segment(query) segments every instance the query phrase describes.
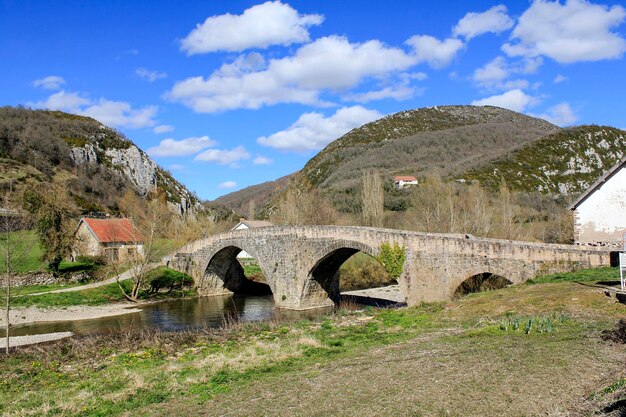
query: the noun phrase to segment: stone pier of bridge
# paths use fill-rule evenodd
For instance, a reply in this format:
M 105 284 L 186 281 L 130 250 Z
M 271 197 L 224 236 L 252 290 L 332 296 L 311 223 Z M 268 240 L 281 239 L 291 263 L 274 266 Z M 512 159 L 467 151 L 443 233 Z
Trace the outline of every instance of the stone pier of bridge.
M 236 293 L 257 293 L 264 288 L 272 293 L 276 307 L 300 310 L 330 306 L 339 300 L 338 268 L 350 257 L 360 251 L 377 258 L 382 243 L 397 243 L 405 248 L 406 258 L 398 283 L 408 305 L 449 300 L 462 282 L 478 274 L 489 273 L 506 278 L 513 284 L 519 284 L 538 275 L 609 265 L 610 253 L 606 249 L 598 248 L 479 238 L 463 235 L 422 233 L 388 229 L 344 226 L 278 226 L 232 231 L 194 242 L 181 249 L 171 263 L 172 268 L 191 274 L 201 295 L 213 295 Z M 254 257 L 267 280 L 267 287 L 247 280 L 236 257 L 242 249 Z

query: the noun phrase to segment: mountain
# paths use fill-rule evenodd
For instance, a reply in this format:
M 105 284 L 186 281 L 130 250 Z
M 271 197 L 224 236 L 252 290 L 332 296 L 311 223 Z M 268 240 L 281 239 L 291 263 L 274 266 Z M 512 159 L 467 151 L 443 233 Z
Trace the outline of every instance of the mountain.
M 477 180 L 482 184 L 490 188 L 497 188 L 503 177 L 512 189 L 520 191 L 537 191 L 544 193 L 575 195 L 583 192 L 626 154 L 626 131 L 610 127 L 590 125 L 564 129 L 527 144 L 520 148 L 479 168 L 472 169 L 459 177 L 465 180 Z
M 395 175 L 431 176 L 436 175 L 444 177 L 456 176 L 486 164 L 546 135 L 559 131 L 558 127 L 542 120 L 492 106 L 437 106 L 395 113 L 355 129 L 331 143 L 310 161 L 296 175 L 293 182 L 296 186 L 305 188 L 312 186 L 319 188 L 329 196 L 337 208 L 344 211 L 356 211 L 360 203 L 358 193 L 363 172 L 373 169 L 381 173 L 385 180 L 387 189 L 391 189 L 391 179 Z
M 18 188 L 28 183 L 63 182 L 76 203 L 84 212 L 95 211 L 117 212 L 117 202 L 129 188 L 141 196 L 146 196 L 150 191 L 159 190 L 163 192 L 172 210 L 181 214 L 205 209 L 203 203 L 190 191 L 159 166 L 144 152 L 122 134 L 90 118 L 56 111 L 32 110 L 23 108 L 1 107 L 0 112 L 0 191 L 13 187 Z
M 295 174 L 291 174 L 272 181 L 270 181 L 248 187 L 222 196 L 212 201 L 213 204 L 222 205 L 240 214 L 248 214 L 249 204 L 252 200 L 256 209 L 259 209 L 269 203 L 274 196 L 286 187 L 289 181 Z

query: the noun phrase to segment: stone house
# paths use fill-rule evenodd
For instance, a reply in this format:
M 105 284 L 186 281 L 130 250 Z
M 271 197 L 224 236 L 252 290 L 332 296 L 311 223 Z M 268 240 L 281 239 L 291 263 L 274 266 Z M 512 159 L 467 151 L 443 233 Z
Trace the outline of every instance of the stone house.
M 274 226 L 271 222 L 263 220 L 248 220 L 242 219 L 239 223 L 230 230 L 241 230 L 253 228 L 267 227 Z M 248 258 L 252 258 L 252 256 L 246 252 L 242 250 L 236 257 L 240 259 Z
M 144 237 L 131 220 L 126 218 L 116 219 L 99 219 L 84 217 L 79 223 L 75 232 L 77 243 L 72 253 L 72 257 L 81 256 L 101 256 L 111 262 L 120 262 L 138 257 L 143 257 L 144 253 L 143 247 L 144 241 Z
M 397 189 L 403 189 L 403 188 L 418 184 L 418 180 L 415 177 L 411 176 L 395 176 L 393 182 L 394 180 L 394 184 Z
M 619 162 L 606 172 L 585 192 L 569 207 L 574 212 L 574 233 L 576 243 L 587 245 L 622 246 L 626 229 L 626 156 L 619 161 Z

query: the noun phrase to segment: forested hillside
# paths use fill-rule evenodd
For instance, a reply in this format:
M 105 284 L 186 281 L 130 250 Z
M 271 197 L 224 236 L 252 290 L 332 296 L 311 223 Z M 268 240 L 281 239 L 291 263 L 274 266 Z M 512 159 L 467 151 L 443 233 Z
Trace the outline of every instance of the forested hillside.
M 301 187 L 314 186 L 326 193 L 338 210 L 351 212 L 358 211 L 360 182 L 364 172 L 375 169 L 386 182 L 386 190 L 392 191 L 391 180 L 394 175 L 435 176 L 445 177 L 459 174 L 482 165 L 549 133 L 556 132 L 559 128 L 545 121 L 496 107 L 458 106 L 439 106 L 396 113 L 353 130 L 330 144 L 307 163 L 295 178 L 294 184 Z
M 101 211 L 115 213 L 118 209 L 118 202 L 127 190 L 132 190 L 142 197 L 153 191 L 162 192 L 173 211 L 183 214 L 190 211 L 207 209 L 198 198 L 153 161 L 121 133 L 108 127 L 93 119 L 56 111 L 32 110 L 23 108 L 1 107 L 0 112 L 0 190 L 19 189 L 28 184 L 55 183 L 62 184 L 68 191 L 72 199 L 83 212 Z

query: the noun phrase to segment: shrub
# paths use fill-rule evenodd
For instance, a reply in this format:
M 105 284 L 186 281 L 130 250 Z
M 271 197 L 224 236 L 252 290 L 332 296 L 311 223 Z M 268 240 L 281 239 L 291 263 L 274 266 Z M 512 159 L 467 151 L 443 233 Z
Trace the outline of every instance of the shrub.
M 383 242 L 380 246 L 380 251 L 378 259 L 388 273 L 391 278 L 398 279 L 402 273 L 404 264 L 406 257 L 406 250 L 404 246 L 400 246 L 397 242 L 394 242 L 393 246 L 388 242 Z
M 190 288 L 193 284 L 193 280 L 189 275 L 170 269 L 162 268 L 158 268 L 149 272 L 146 280 L 150 287 L 150 293 L 156 293 L 163 289 L 167 289 L 169 294 L 176 289 L 181 289 Z

